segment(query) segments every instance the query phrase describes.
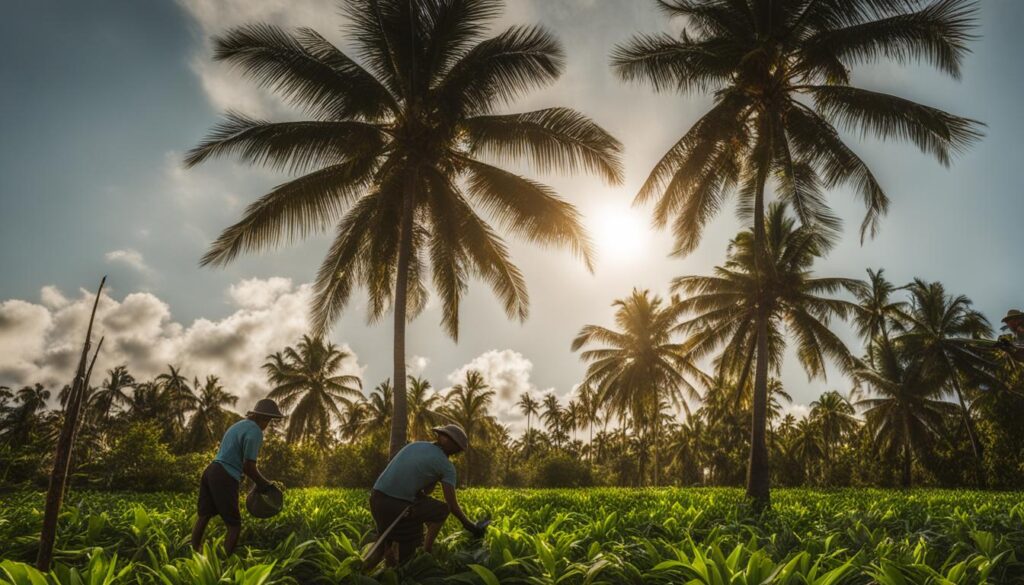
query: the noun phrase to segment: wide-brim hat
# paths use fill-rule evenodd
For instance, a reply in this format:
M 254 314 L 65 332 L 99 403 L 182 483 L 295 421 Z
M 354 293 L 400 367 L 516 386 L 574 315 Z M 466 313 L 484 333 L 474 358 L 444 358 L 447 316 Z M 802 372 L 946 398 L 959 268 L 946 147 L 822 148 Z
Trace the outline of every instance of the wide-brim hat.
M 285 416 L 280 410 L 275 401 L 271 399 L 266 398 L 258 401 L 254 407 L 246 415 L 260 415 L 272 418 L 284 418 Z
M 437 434 L 444 434 L 450 438 L 459 446 L 462 451 L 466 451 L 469 445 L 468 438 L 463 428 L 456 424 L 451 424 L 432 428 L 432 431 Z
M 1024 312 L 1016 309 L 1012 309 L 1007 312 L 1007 314 L 1002 320 L 1002 322 L 1006 323 L 1017 320 L 1024 319 Z

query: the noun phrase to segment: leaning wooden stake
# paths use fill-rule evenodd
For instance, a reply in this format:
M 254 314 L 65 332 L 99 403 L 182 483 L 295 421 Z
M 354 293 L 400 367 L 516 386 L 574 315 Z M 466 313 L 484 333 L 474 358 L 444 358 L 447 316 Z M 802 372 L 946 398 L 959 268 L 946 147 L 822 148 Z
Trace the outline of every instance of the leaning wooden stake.
M 95 361 L 95 354 L 87 369 L 94 319 L 106 277 L 104 276 L 97 291 L 79 363 L 69 396 L 62 426 L 56 449 L 53 469 L 51 473 L 36 565 L 40 571 L 49 571 L 52 560 L 59 514 L 63 499 L 73 443 L 84 396 L 88 385 L 88 379 Z

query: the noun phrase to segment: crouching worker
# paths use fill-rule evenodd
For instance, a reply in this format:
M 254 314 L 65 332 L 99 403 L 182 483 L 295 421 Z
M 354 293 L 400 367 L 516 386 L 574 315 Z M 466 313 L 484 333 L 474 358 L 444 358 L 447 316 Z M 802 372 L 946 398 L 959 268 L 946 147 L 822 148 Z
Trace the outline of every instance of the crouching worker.
M 449 457 L 468 449 L 468 438 L 460 426 L 452 424 L 432 429 L 436 436 L 436 442 L 419 441 L 408 444 L 392 459 L 375 483 L 370 498 L 370 508 L 379 536 L 391 528 L 380 545 L 366 560 L 365 569 L 373 569 L 386 554 L 390 565 L 407 561 L 421 544 L 425 552 L 431 553 L 434 542 L 445 520 L 451 514 L 476 537 L 482 536 L 483 530 L 468 519 L 459 506 L 456 495 L 456 471 Z M 429 496 L 439 480 L 441 481 L 444 503 Z
M 239 505 L 239 486 L 243 473 L 251 479 L 260 493 L 268 489 L 271 484 L 260 472 L 257 466 L 257 459 L 263 440 L 263 432 L 271 421 L 285 417 L 272 399 L 263 399 L 258 401 L 253 409 L 247 413 L 246 418 L 232 425 L 223 436 L 215 460 L 207 466 L 201 478 L 198 500 L 198 516 L 192 532 L 191 545 L 196 552 L 201 552 L 204 532 L 211 518 L 219 515 L 226 526 L 226 535 L 224 545 L 226 554 L 230 556 L 236 547 L 241 528 L 241 519 Z

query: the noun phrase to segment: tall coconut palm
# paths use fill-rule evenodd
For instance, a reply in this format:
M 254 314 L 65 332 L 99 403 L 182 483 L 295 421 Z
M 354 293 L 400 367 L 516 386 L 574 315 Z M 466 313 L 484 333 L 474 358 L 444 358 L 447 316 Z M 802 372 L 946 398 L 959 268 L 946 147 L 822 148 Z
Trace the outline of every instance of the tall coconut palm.
M 681 409 L 688 399 L 700 399 L 698 388 L 706 386 L 709 380 L 697 367 L 682 344 L 675 341 L 672 336 L 682 310 L 674 304 L 664 306 L 661 298 L 645 290 L 634 289 L 630 297 L 614 301 L 616 330 L 594 325 L 585 325 L 572 343 L 572 350 L 577 351 L 586 346 L 601 345 L 582 352 L 581 359 L 589 363 L 583 384 L 594 388 L 598 402 L 605 403 L 620 417 L 627 417 L 634 431 L 645 445 L 662 402 L 666 401 Z M 644 475 L 642 467 L 639 471 L 641 480 Z
M 37 383 L 31 386 L 24 386 L 15 393 L 15 402 L 0 425 L 0 434 L 6 443 L 13 445 L 26 444 L 41 424 L 40 413 L 44 411 L 51 394 L 42 384 Z
M 992 333 L 991 325 L 980 312 L 972 308 L 972 301 L 964 295 L 955 296 L 948 294 L 942 284 L 915 279 L 907 288 L 911 295 L 910 309 L 904 313 L 904 325 L 906 332 L 900 337 L 913 353 L 944 380 L 944 387 L 957 398 L 962 419 L 970 441 L 977 466 L 979 483 L 984 483 L 982 459 L 983 453 L 964 393 L 961 379 L 968 378 L 985 381 L 991 385 L 998 385 L 999 381 L 989 373 L 993 365 L 972 347 L 977 338 L 991 337 Z
M 218 377 L 213 375 L 207 377 L 205 382 L 201 386 L 197 380 L 195 386 L 198 390 L 198 397 L 195 411 L 190 421 L 187 433 L 188 443 L 193 450 L 203 450 L 215 445 L 218 439 L 227 428 L 232 419 L 237 419 L 238 415 L 227 408 L 236 405 L 238 397 L 225 390 Z
M 310 29 L 289 32 L 270 25 L 252 25 L 234 29 L 214 40 L 216 59 L 235 66 L 261 86 L 273 89 L 310 115 L 310 120 L 274 123 L 232 113 L 185 157 L 190 167 L 216 156 L 236 155 L 245 162 L 300 174 L 251 204 L 240 221 L 222 232 L 201 263 L 224 265 L 243 252 L 261 251 L 336 225 L 336 237 L 320 267 L 311 310 L 314 331 L 322 336 L 347 306 L 353 289 L 361 284 L 369 293 L 369 319 L 377 320 L 394 307 L 394 416 L 390 447 L 392 456 L 406 443 L 405 323 L 419 314 L 426 304 L 428 271 L 441 302 L 442 326 L 457 340 L 459 307 L 471 275 L 487 281 L 511 318 L 526 319 L 528 302 L 524 279 L 494 228 L 479 214 L 483 210 L 507 232 L 534 243 L 568 247 L 591 268 L 590 244 L 575 209 L 545 186 L 481 160 L 489 156 L 502 163 L 523 158 L 539 171 L 590 171 L 613 183 L 621 183 L 620 144 L 592 121 L 574 110 L 559 107 L 514 114 L 495 113 L 528 91 L 552 83 L 563 72 L 564 58 L 559 42 L 540 26 L 514 26 L 488 38 L 487 31 L 504 4 L 499 0 L 343 0 L 355 60 Z
M 531 454 L 532 440 L 532 430 L 531 423 L 532 417 L 539 415 L 541 403 L 533 398 L 529 392 L 522 392 L 516 405 L 520 411 L 527 419 L 527 428 L 524 436 L 525 446 L 525 456 L 528 460 Z
M 323 447 L 329 445 L 332 433 L 332 422 L 342 420 L 342 408 L 362 397 L 360 380 L 358 376 L 338 373 L 344 360 L 351 354 L 340 350 L 332 343 L 305 335 L 296 347 L 286 347 L 284 351 L 269 355 L 264 366 L 270 383 L 274 386 L 268 397 L 277 401 L 283 409 L 290 410 L 286 435 L 288 441 L 312 441 Z
M 866 342 L 869 359 L 873 352 L 874 345 L 879 336 L 888 336 L 891 327 L 902 315 L 906 308 L 906 302 L 892 299 L 892 295 L 897 289 L 884 276 L 884 270 L 880 268 L 877 272 L 867 268 L 868 278 L 868 286 L 855 292 L 860 309 L 853 315 L 853 321 L 859 334 Z
M 163 396 L 163 400 L 171 409 L 170 415 L 174 425 L 174 432 L 179 433 L 184 429 L 186 417 L 194 410 L 197 399 L 187 378 L 175 366 L 168 364 L 168 371 L 158 375 L 155 379 Z
M 442 397 L 434 391 L 429 381 L 423 378 L 410 376 L 408 402 L 410 418 L 410 428 L 409 432 L 413 440 L 425 440 L 431 437 L 430 429 L 440 423 L 443 415 L 439 412 L 443 402 Z
M 457 384 L 452 387 L 445 399 L 444 414 L 463 428 L 470 440 L 470 445 L 465 454 L 465 485 L 472 485 L 473 456 L 481 444 L 488 439 L 491 423 L 496 424 L 496 420 L 488 412 L 496 393 L 485 382 L 480 372 L 470 369 L 466 374 L 464 383 Z
M 366 422 L 372 430 L 389 429 L 394 410 L 394 392 L 390 379 L 386 379 L 375 387 L 373 391 L 371 392 L 367 401 L 368 412 Z
M 668 35 L 639 35 L 613 52 L 613 68 L 623 80 L 650 83 L 656 91 L 713 92 L 715 103 L 656 164 L 635 200 L 638 205 L 655 199 L 654 223 L 661 228 L 671 222 L 679 256 L 695 250 L 706 224 L 721 208 L 727 195 L 737 192 L 743 214 L 753 218 L 755 260 L 763 254 L 766 187 L 773 178 L 776 196 L 791 203 L 803 222 L 834 236 L 841 224 L 826 203 L 823 191 L 842 183 L 851 184 L 865 202 L 867 209 L 860 235 L 876 232 L 889 198 L 867 165 L 843 142 L 836 126 L 885 139 L 909 140 L 944 164 L 980 137 L 979 123 L 896 96 L 851 86 L 851 71 L 855 65 L 889 61 L 904 63 L 927 62 L 957 79 L 974 24 L 975 5 L 969 0 L 748 0 L 657 0 L 669 17 L 681 17 L 684 27 L 678 38 Z M 769 471 L 765 438 L 769 349 L 769 315 L 756 315 L 755 398 L 747 492 L 761 505 L 769 504 Z
M 906 488 L 911 487 L 914 452 L 924 452 L 940 433 L 944 417 L 956 414 L 956 406 L 939 399 L 943 380 L 912 355 L 903 341 L 882 338 L 875 347 L 874 366 L 861 362 L 853 372 L 854 379 L 872 391 L 876 395 L 858 401 L 857 406 L 864 408 L 865 420 L 880 450 L 889 455 L 902 454 L 902 468 L 901 485 Z
M 720 375 L 739 373 L 739 388 L 746 384 L 752 359 L 757 356 L 758 365 L 778 372 L 786 343 L 785 330 L 795 337 L 798 358 L 809 377 L 824 377 L 826 356 L 847 372 L 853 365 L 851 354 L 839 337 L 828 328 L 833 318 L 844 319 L 859 307 L 855 303 L 827 296 L 842 290 L 853 292 L 863 287 L 863 282 L 853 279 L 815 276 L 811 270 L 814 262 L 830 249 L 829 240 L 818 227 L 798 224 L 788 213 L 788 205 L 775 201 L 769 208 L 762 231 L 762 250 L 759 254 L 754 231 L 743 231 L 730 243 L 726 265 L 715 268 L 714 276 L 684 276 L 673 280 L 672 290 L 688 296 L 677 304 L 680 310 L 697 313 L 694 317 L 680 324 L 680 329 L 689 335 L 688 348 L 696 358 L 706 355 L 725 345 L 718 362 Z M 751 444 L 766 440 L 761 423 L 767 424 L 770 414 L 768 379 L 760 380 L 755 372 L 753 392 Z M 767 478 L 748 477 L 748 495 L 764 506 L 768 501 Z M 767 454 L 767 443 L 751 451 L 747 476 L 756 476 Z M 766 329 L 765 347 L 760 344 L 762 321 Z
M 556 442 L 556 447 L 561 448 L 561 440 L 564 435 L 563 427 L 564 425 L 564 411 L 559 402 L 557 396 L 553 393 L 548 393 L 544 398 L 542 402 L 544 409 L 540 417 L 552 438 Z
M 131 401 L 130 395 L 125 390 L 133 389 L 136 384 L 134 377 L 128 371 L 126 365 L 120 365 L 109 371 L 107 379 L 102 382 L 95 395 L 98 408 L 104 418 L 109 418 L 111 411 L 115 408 L 127 407 Z
M 818 428 L 821 438 L 823 454 L 830 474 L 835 458 L 835 447 L 845 439 L 853 434 L 861 423 L 856 417 L 856 411 L 852 404 L 839 392 L 832 390 L 824 393 L 816 400 L 811 403 L 809 418 Z

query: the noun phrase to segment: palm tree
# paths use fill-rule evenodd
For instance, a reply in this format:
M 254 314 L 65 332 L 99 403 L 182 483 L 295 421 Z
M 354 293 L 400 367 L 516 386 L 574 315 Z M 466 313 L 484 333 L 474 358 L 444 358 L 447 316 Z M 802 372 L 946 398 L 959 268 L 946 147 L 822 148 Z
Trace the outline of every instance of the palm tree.
M 986 338 L 992 335 L 991 325 L 983 315 L 972 307 L 972 301 L 964 295 L 954 296 L 947 294 L 942 284 L 937 282 L 929 283 L 916 278 L 907 288 L 911 296 L 910 308 L 904 315 L 906 333 L 900 337 L 918 357 L 943 380 L 945 387 L 957 397 L 961 416 L 969 438 L 977 466 L 979 483 L 985 484 L 982 447 L 978 438 L 968 405 L 965 400 L 961 380 L 965 378 L 980 379 L 997 386 L 1000 380 L 988 373 L 992 366 L 989 361 L 974 351 L 972 344 L 979 338 Z
M 189 412 L 195 409 L 197 399 L 186 377 L 181 374 L 178 368 L 168 363 L 168 371 L 157 376 L 155 380 L 159 386 L 165 402 L 171 409 L 171 419 L 174 424 L 174 432 L 179 432 L 184 428 L 185 420 Z
M 126 365 L 120 365 L 108 371 L 108 378 L 101 385 L 95 395 L 98 407 L 104 418 L 109 418 L 110 412 L 114 407 L 127 407 L 131 402 L 131 398 L 124 390 L 134 388 L 136 382 L 134 378 L 128 371 Z
M 362 397 L 360 380 L 357 376 L 337 373 L 342 363 L 350 354 L 340 350 L 332 343 L 305 335 L 296 347 L 286 347 L 284 351 L 269 355 L 264 366 L 270 383 L 274 386 L 268 397 L 277 401 L 283 409 L 290 409 L 286 437 L 288 441 L 312 441 L 325 448 L 331 441 L 332 420 L 342 421 L 341 408 Z
M 367 427 L 367 420 L 370 414 L 369 404 L 365 399 L 350 403 L 345 410 L 339 428 L 339 438 L 352 444 L 364 436 L 364 432 Z
M 410 428 L 409 433 L 414 440 L 427 440 L 431 435 L 430 429 L 441 422 L 441 415 L 438 411 L 442 402 L 442 397 L 432 389 L 430 382 L 423 378 L 409 376 L 409 391 L 408 402 L 410 417 Z
M 755 269 L 767 263 L 764 228 L 765 193 L 769 178 L 774 177 L 776 196 L 791 203 L 804 225 L 820 227 L 829 237 L 836 234 L 841 224 L 825 202 L 823 190 L 846 182 L 856 189 L 868 208 L 860 232 L 875 234 L 889 198 L 866 164 L 842 141 L 836 125 L 884 139 L 910 140 L 944 164 L 981 136 L 978 123 L 903 98 L 851 86 L 851 70 L 855 65 L 889 60 L 902 63 L 924 60 L 957 79 L 975 21 L 972 0 L 938 0 L 925 6 L 918 0 L 759 0 L 741 1 L 699 0 L 657 0 L 668 15 L 685 19 L 681 35 L 639 35 L 613 52 L 613 67 L 622 80 L 650 82 L 656 91 L 713 92 L 716 103 L 657 163 L 634 200 L 638 205 L 657 198 L 653 220 L 661 228 L 672 222 L 678 256 L 694 251 L 707 224 L 730 193 L 737 192 L 743 216 L 752 217 Z M 769 504 L 769 470 L 765 438 L 769 352 L 769 314 L 755 314 L 754 333 L 756 340 L 755 391 L 747 492 L 760 506 Z
M 554 393 L 549 393 L 544 397 L 543 404 L 544 409 L 540 416 L 553 440 L 555 441 L 556 447 L 561 448 L 561 440 L 564 434 L 563 428 L 564 424 L 564 411 Z
M 200 385 L 197 379 L 195 386 L 199 391 L 195 412 L 190 421 L 188 431 L 188 442 L 193 450 L 200 451 L 216 444 L 217 440 L 227 428 L 232 418 L 239 418 L 236 414 L 226 408 L 237 404 L 238 397 L 225 390 L 221 384 L 219 378 L 211 375 L 207 377 L 205 383 Z
M 531 417 L 538 415 L 541 404 L 533 398 L 529 392 L 523 392 L 520 397 L 516 405 L 520 410 L 521 413 L 527 417 L 527 430 L 524 436 L 526 451 L 526 459 L 530 458 L 532 442 L 531 425 Z
M 603 346 L 581 352 L 581 359 L 589 363 L 583 384 L 594 388 L 598 402 L 605 403 L 618 415 L 629 419 L 642 444 L 647 444 L 647 436 L 651 431 L 662 401 L 668 401 L 679 409 L 689 399 L 699 399 L 698 386 L 707 386 L 708 378 L 694 364 L 683 345 L 673 341 L 672 336 L 681 311 L 677 305 L 662 306 L 662 299 L 646 290 L 634 289 L 631 296 L 614 302 L 617 331 L 595 325 L 585 325 L 572 343 L 572 350 L 577 351 L 586 346 L 599 343 Z M 641 481 L 644 476 L 642 466 L 639 470 Z
M 496 392 L 485 383 L 480 372 L 472 369 L 466 372 L 465 383 L 454 385 L 448 393 L 443 411 L 445 415 L 463 428 L 470 440 L 470 446 L 465 455 L 465 485 L 472 485 L 473 455 L 477 448 L 473 446 L 482 444 L 488 437 L 491 424 L 496 424 L 496 420 L 488 412 Z
M 860 309 L 853 315 L 853 321 L 860 336 L 867 340 L 867 350 L 868 356 L 872 355 L 875 342 L 879 336 L 888 336 L 892 325 L 903 315 L 907 304 L 903 301 L 892 301 L 892 295 L 896 289 L 884 276 L 884 269 L 875 270 L 867 269 L 868 277 L 868 286 L 855 292 Z
M 374 431 L 390 428 L 394 407 L 394 392 L 390 379 L 386 379 L 375 387 L 371 393 L 367 402 L 367 411 L 366 424 Z
M 853 372 L 855 380 L 865 385 L 878 396 L 858 400 L 857 406 L 864 408 L 865 419 L 877 445 L 887 456 L 902 452 L 902 487 L 910 488 L 912 480 L 913 451 L 924 452 L 939 434 L 944 418 L 956 412 L 955 405 L 938 399 L 943 380 L 918 360 L 914 359 L 903 341 L 882 338 L 874 349 L 874 366 L 861 362 Z
M 31 386 L 27 385 L 18 390 L 15 395 L 16 401 L 0 425 L 0 432 L 7 443 L 11 445 L 27 444 L 40 424 L 39 413 L 45 410 L 47 402 L 51 396 L 51 392 L 38 383 Z
M 593 442 L 593 428 L 600 418 L 599 413 L 600 405 L 597 399 L 596 392 L 589 386 L 584 384 L 579 386 L 578 391 L 578 402 L 581 408 L 583 421 L 586 425 L 588 429 L 588 445 Z M 591 450 L 590 457 L 592 459 L 593 454 Z
M 485 33 L 503 5 L 500 0 L 427 1 L 389 0 L 345 0 L 343 4 L 359 63 L 308 28 L 291 33 L 266 24 L 239 27 L 215 39 L 215 58 L 237 67 L 260 85 L 273 89 L 312 116 L 308 121 L 272 123 L 232 113 L 185 157 L 189 168 L 215 156 L 236 154 L 245 162 L 303 174 L 276 188 L 250 206 L 238 223 L 226 229 L 205 255 L 202 264 L 227 264 L 240 253 L 264 250 L 337 224 L 336 236 L 319 271 L 310 314 L 314 332 L 322 336 L 345 308 L 356 285 L 369 290 L 369 320 L 377 320 L 394 307 L 394 416 L 390 447 L 392 457 L 406 442 L 405 325 L 426 306 L 428 267 L 442 307 L 442 326 L 457 340 L 459 306 L 472 274 L 488 282 L 511 318 L 526 319 L 528 301 L 524 279 L 510 258 L 506 244 L 478 212 L 485 209 L 509 233 L 543 245 L 567 246 L 591 268 L 590 244 L 575 209 L 545 186 L 480 160 L 490 156 L 501 162 L 524 158 L 540 171 L 591 171 L 613 184 L 621 182 L 620 143 L 586 117 L 566 107 L 513 114 L 493 113 L 529 90 L 551 84 L 563 71 L 564 57 L 558 41 L 542 27 L 515 26 L 487 39 Z
M 855 415 L 856 411 L 852 404 L 839 392 L 833 390 L 824 393 L 815 401 L 810 404 L 810 412 L 809 419 L 816 425 L 821 436 L 824 457 L 828 466 L 829 473 L 831 473 L 835 455 L 835 446 L 854 433 L 860 424 Z
M 769 208 L 763 232 L 763 257 L 759 260 L 753 231 L 742 231 L 730 244 L 726 264 L 714 270 L 714 276 L 684 276 L 673 280 L 672 291 L 690 295 L 678 303 L 679 310 L 697 312 L 695 317 L 680 324 L 680 330 L 689 334 L 688 348 L 697 359 L 725 345 L 718 362 L 720 375 L 739 374 L 739 388 L 746 386 L 752 359 L 764 357 L 764 367 L 778 372 L 786 343 L 784 328 L 795 337 L 798 357 L 809 377 L 824 377 L 826 355 L 847 372 L 852 366 L 852 357 L 845 345 L 828 327 L 832 318 L 845 318 L 858 308 L 856 304 L 827 296 L 840 290 L 857 291 L 864 283 L 853 279 L 814 276 L 811 270 L 814 261 L 825 254 L 831 245 L 818 227 L 797 224 L 787 213 L 788 205 L 775 201 Z M 756 477 L 767 455 L 765 428 L 770 417 L 769 379 L 759 380 L 755 369 L 752 406 L 751 445 L 761 445 L 752 451 L 748 469 L 748 495 L 761 504 L 767 504 L 767 478 Z M 762 319 L 767 333 L 765 348 L 760 347 Z

